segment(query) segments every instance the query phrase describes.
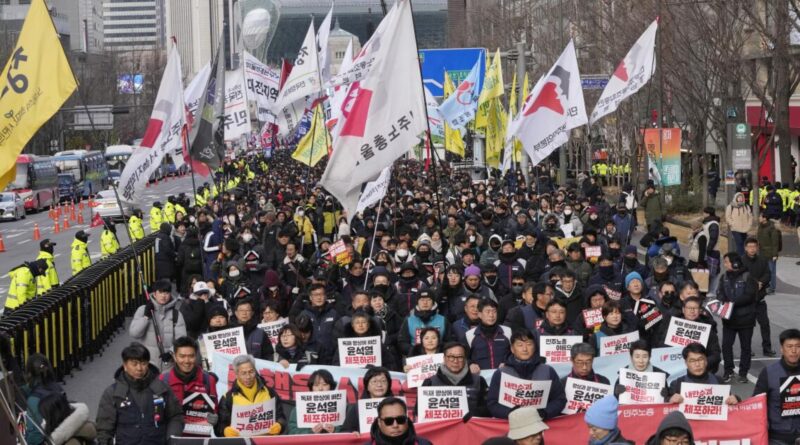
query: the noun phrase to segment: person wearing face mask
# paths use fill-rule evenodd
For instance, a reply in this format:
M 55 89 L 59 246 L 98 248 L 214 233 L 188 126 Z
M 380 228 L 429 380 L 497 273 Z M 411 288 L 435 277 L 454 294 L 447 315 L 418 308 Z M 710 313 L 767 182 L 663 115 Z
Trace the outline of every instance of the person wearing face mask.
M 264 308 L 268 302 L 274 302 L 277 310 L 280 316 L 284 317 L 288 315 L 289 310 L 291 303 L 291 297 L 288 288 L 280 282 L 279 274 L 275 270 L 268 269 L 264 272 L 263 285 L 258 289 L 259 301 L 259 307 Z
M 559 225 L 562 226 L 568 224 L 572 226 L 572 233 L 565 233 L 565 237 L 578 237 L 582 235 L 583 231 L 583 224 L 580 219 L 578 215 L 574 210 L 572 205 L 566 204 L 563 209 L 560 218 Z
M 510 290 L 504 287 L 500 281 L 497 274 L 497 267 L 493 262 L 484 266 L 481 266 L 482 276 L 482 285 L 492 290 L 496 297 L 501 297 L 508 294 Z
M 505 287 L 510 289 L 512 277 L 515 273 L 521 273 L 526 270 L 526 260 L 521 258 L 517 258 L 516 248 L 513 241 L 509 240 L 504 240 L 502 244 L 501 251 L 499 258 L 495 263 L 497 267 L 499 280 Z
M 370 289 L 381 293 L 390 306 L 395 306 L 395 289 L 391 284 L 391 279 L 392 275 L 386 267 L 378 266 L 369 271 L 372 282 L 372 285 Z
M 392 300 L 392 307 L 395 312 L 402 317 L 407 316 L 416 305 L 416 301 L 420 291 L 429 287 L 427 283 L 419 279 L 417 270 L 411 262 L 405 262 L 400 267 L 400 278 L 394 286 L 395 290 L 395 294 Z
M 245 226 L 240 233 L 239 238 L 239 247 L 238 254 L 244 261 L 244 267 L 248 280 L 254 288 L 262 284 L 261 278 L 263 277 L 264 271 L 268 269 L 267 260 L 267 256 L 262 244 L 257 239 L 254 234 L 252 228 Z
M 612 235 L 607 238 L 603 235 L 604 242 L 606 243 L 605 249 L 614 262 L 616 267 L 619 268 L 619 264 L 621 263 L 622 251 L 622 245 L 619 239 L 616 235 Z
M 440 337 L 442 341 L 448 341 L 452 339 L 452 333 L 450 324 L 446 318 L 437 312 L 436 295 L 431 289 L 426 289 L 421 291 L 418 297 L 417 304 L 413 311 L 404 320 L 398 335 L 398 347 L 401 355 L 407 356 L 411 353 L 412 347 L 416 345 L 419 341 L 418 335 L 422 328 L 429 327 L 434 327 L 438 329 L 440 333 Z
M 39 289 L 43 289 L 48 290 L 55 287 L 59 287 L 60 283 L 57 271 L 54 265 L 54 248 L 57 244 L 47 239 L 43 239 L 40 243 L 40 250 L 36 260 L 43 260 L 47 266 L 43 275 L 37 277 L 37 294 Z
M 230 307 L 234 307 L 237 301 L 250 296 L 253 292 L 246 280 L 245 276 L 242 272 L 243 266 L 240 261 L 229 261 L 226 265 L 224 276 L 224 281 L 220 288 L 221 295 L 228 303 Z
M 622 252 L 623 255 L 616 264 L 622 276 L 627 276 L 628 273 L 633 272 L 637 272 L 644 278 L 648 278 L 650 274 L 648 269 L 643 264 L 639 262 L 637 248 L 632 245 L 627 245 Z
M 525 295 L 526 282 L 523 274 L 515 274 L 512 278 L 511 288 L 505 295 L 501 296 L 498 302 L 498 317 L 501 322 L 505 322 L 511 310 L 520 305 L 527 304 L 525 300 L 526 296 L 531 302 L 533 299 L 532 294 L 530 294 L 530 286 L 528 286 L 529 295 Z
M 611 219 L 616 229 L 616 233 L 623 247 L 628 245 L 635 230 L 635 225 L 632 217 L 629 213 L 628 209 L 624 203 L 619 203 L 616 208 L 616 212 Z
M 595 232 L 595 233 L 599 233 L 603 227 L 603 223 L 600 217 L 599 211 L 596 206 L 590 206 L 585 209 L 584 219 L 582 219 L 584 230 L 584 235 L 587 230 L 591 230 Z
M 336 209 L 332 198 L 328 197 L 323 204 L 322 209 L 322 219 L 321 217 L 322 235 L 331 239 L 333 239 L 335 234 L 336 234 L 338 222 L 341 216 L 341 210 Z
M 295 210 L 294 216 L 289 224 L 295 228 L 297 235 L 300 239 L 302 247 L 301 250 L 304 257 L 310 257 L 314 252 L 314 247 L 316 244 L 316 234 L 313 223 L 302 207 L 298 206 Z
M 665 381 L 669 381 L 669 373 L 659 368 L 652 365 L 651 360 L 651 348 L 647 341 L 643 340 L 637 340 L 631 343 L 629 352 L 630 356 L 630 364 L 626 365 L 623 369 L 630 369 L 639 372 L 655 372 L 664 374 Z M 614 391 L 614 395 L 618 397 L 627 390 L 624 386 L 619 384 L 618 378 L 613 387 Z M 664 403 L 669 399 L 669 387 L 663 387 L 660 394 L 664 399 Z
M 396 250 L 393 257 L 394 262 L 401 265 L 405 263 L 409 263 L 413 261 L 413 254 L 409 251 L 407 243 L 401 243 Z
M 558 216 L 554 213 L 550 213 L 545 216 L 542 234 L 547 237 L 552 238 L 561 238 L 565 237 L 564 232 L 560 228 Z
M 617 273 L 613 260 L 609 255 L 601 255 L 599 259 L 596 271 L 589 281 L 589 286 L 594 285 L 603 285 L 610 298 L 620 300 L 624 291 L 624 278 Z
M 480 264 L 482 268 L 489 264 L 494 264 L 499 258 L 499 252 L 501 247 L 502 241 L 502 237 L 496 234 L 493 234 L 489 236 L 486 250 L 484 250 L 480 257 Z
M 592 270 L 592 265 L 584 259 L 583 250 L 578 242 L 572 242 L 567 249 L 567 257 L 565 260 L 567 269 L 574 272 L 577 280 L 578 286 L 584 289 L 588 287 L 588 283 L 593 271 Z

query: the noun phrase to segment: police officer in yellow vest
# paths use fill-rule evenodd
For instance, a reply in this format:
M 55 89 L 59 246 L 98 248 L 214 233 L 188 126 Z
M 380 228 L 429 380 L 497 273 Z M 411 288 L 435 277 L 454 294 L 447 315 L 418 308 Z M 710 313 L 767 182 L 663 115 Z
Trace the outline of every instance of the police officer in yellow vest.
M 5 304 L 5 311 L 7 312 L 18 309 L 22 305 L 36 297 L 37 293 L 37 286 L 36 281 L 38 277 L 43 276 L 47 267 L 45 260 L 36 260 L 31 262 L 27 262 L 15 268 L 9 272 L 11 282 Z
M 136 208 L 133 211 L 128 221 L 128 225 L 129 231 L 132 241 L 136 241 L 144 238 L 145 234 L 142 221 L 143 214 L 141 209 Z
M 207 191 L 202 185 L 196 192 L 194 196 L 195 202 L 195 206 L 198 206 L 203 207 L 207 204 L 206 191 Z
M 164 216 L 162 209 L 162 205 L 159 201 L 155 201 L 152 205 L 150 212 L 150 216 L 149 225 L 152 233 L 157 233 L 160 228 L 161 223 L 165 221 Z
M 119 248 L 119 244 L 116 235 L 116 228 L 114 223 L 109 217 L 104 220 L 104 229 L 101 235 L 101 258 L 107 257 L 116 253 Z
M 37 277 L 37 295 L 42 295 L 53 287 L 57 287 L 60 283 L 57 271 L 54 265 L 54 248 L 57 244 L 47 239 L 45 239 L 40 242 L 40 251 L 37 257 L 37 260 L 44 260 L 47 267 L 44 274 L 41 276 Z
M 71 247 L 71 267 L 73 276 L 77 275 L 80 272 L 91 265 L 91 260 L 88 251 L 88 240 L 89 234 L 82 230 L 80 230 L 75 234 L 75 238 Z
M 168 196 L 167 201 L 163 208 L 164 220 L 169 223 L 174 225 L 175 221 L 175 215 L 176 211 L 175 206 L 175 202 L 176 200 L 174 196 Z

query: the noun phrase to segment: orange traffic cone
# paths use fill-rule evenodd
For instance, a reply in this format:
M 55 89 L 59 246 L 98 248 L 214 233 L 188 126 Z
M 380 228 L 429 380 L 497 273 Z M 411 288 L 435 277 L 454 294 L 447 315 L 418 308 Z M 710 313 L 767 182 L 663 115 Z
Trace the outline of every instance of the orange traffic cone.
M 61 229 L 60 231 L 59 219 L 58 221 L 57 217 L 54 221 L 54 233 L 56 234 L 60 233 Z
M 84 210 L 84 206 L 83 201 L 80 201 L 79 206 L 79 210 L 82 211 Z
M 80 224 L 84 224 L 84 220 L 82 212 L 80 213 L 78 213 L 77 219 L 77 223 Z
M 38 224 L 39 223 L 35 223 L 34 226 L 33 236 L 33 240 L 36 241 L 40 240 L 41 236 L 40 231 Z
M 64 230 L 69 229 L 69 220 L 67 216 L 65 214 L 63 222 L 63 228 L 66 229 Z
M 3 238 L 1 232 L 0 234 L 0 252 L 4 252 L 6 251 Z
M 70 215 L 70 220 L 74 222 L 75 220 L 76 222 L 76 216 L 74 204 L 71 206 Z
M 53 219 L 54 215 L 54 210 L 52 204 L 51 204 L 49 209 L 48 216 L 51 219 Z

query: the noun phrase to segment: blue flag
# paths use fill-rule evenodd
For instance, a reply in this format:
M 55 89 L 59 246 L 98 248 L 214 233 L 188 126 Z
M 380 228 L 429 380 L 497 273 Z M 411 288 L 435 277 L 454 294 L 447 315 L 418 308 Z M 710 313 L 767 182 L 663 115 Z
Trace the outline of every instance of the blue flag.
M 442 116 L 450 127 L 454 129 L 460 129 L 465 127 L 470 121 L 474 119 L 477 109 L 480 92 L 480 67 L 481 61 L 480 57 L 467 76 L 458 86 L 455 92 L 449 97 L 439 106 L 439 110 Z

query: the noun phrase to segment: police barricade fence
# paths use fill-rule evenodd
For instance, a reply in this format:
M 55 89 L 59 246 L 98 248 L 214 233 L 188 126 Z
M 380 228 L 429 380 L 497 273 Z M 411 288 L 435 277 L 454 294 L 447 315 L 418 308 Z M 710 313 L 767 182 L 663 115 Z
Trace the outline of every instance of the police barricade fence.
M 132 316 L 135 309 L 145 302 L 135 263 L 137 255 L 146 284 L 151 283 L 155 276 L 155 235 L 150 235 L 93 264 L 59 286 L 27 302 L 19 308 L 0 319 L 0 332 L 10 338 L 13 354 L 23 366 L 32 353 L 41 353 L 48 357 L 59 379 L 99 353 L 110 340 L 115 331 L 122 327 L 126 316 Z

